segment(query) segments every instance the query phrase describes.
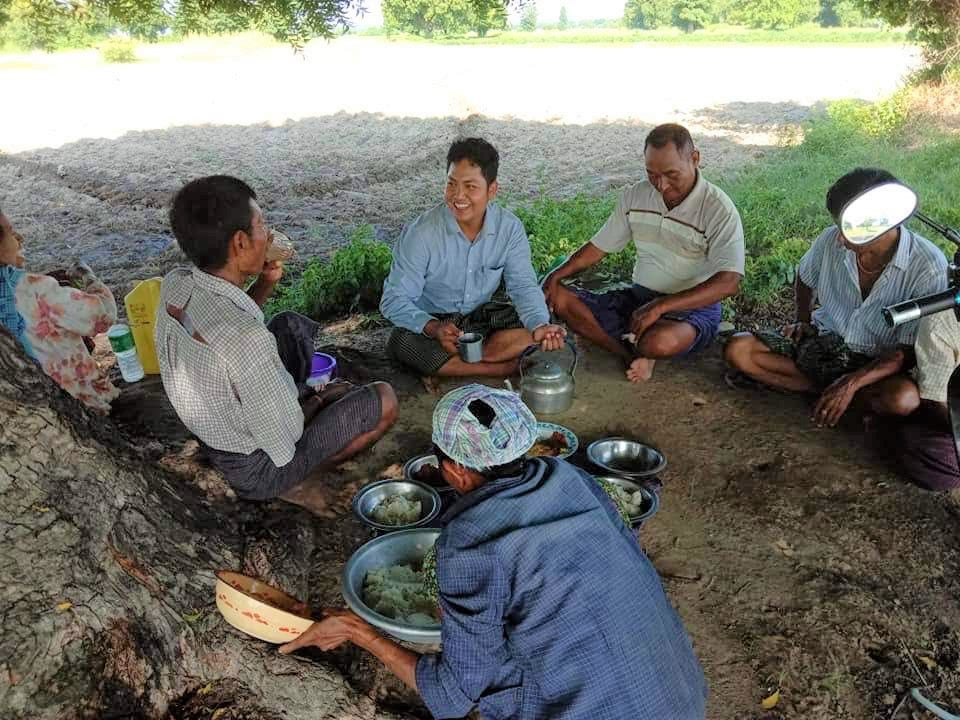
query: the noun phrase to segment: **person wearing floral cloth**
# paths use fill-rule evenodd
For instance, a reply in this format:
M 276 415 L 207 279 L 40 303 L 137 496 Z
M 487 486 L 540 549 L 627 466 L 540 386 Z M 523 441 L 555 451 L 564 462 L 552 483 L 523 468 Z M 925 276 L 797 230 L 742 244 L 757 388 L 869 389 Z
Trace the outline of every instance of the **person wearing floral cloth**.
M 91 356 L 84 339 L 105 331 L 116 321 L 117 307 L 110 290 L 83 264 L 55 276 L 32 273 L 24 271 L 23 240 L 14 230 L 8 218 L 0 211 L 0 323 L 19 340 L 28 354 L 67 392 L 92 410 L 104 414 L 109 413 L 111 402 L 119 393 Z

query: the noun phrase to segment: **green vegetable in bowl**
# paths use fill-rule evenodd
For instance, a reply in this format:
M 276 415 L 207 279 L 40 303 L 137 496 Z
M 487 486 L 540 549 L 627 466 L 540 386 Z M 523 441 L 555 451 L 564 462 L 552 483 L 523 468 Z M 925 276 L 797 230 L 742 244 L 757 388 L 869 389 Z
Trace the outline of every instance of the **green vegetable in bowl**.
M 625 499 L 619 486 L 606 480 L 601 479 L 597 479 L 597 481 L 603 489 L 614 502 L 624 523 L 629 527 L 631 523 L 630 507 Z
M 438 597 L 439 593 L 437 574 L 437 557 L 436 546 L 432 545 L 423 558 L 421 571 L 424 591 L 434 597 Z

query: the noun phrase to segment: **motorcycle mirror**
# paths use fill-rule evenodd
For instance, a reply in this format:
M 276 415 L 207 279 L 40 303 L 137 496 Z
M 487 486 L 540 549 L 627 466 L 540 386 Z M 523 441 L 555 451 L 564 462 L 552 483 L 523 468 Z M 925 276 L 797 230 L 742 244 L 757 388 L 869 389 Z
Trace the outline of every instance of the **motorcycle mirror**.
M 881 235 L 909 219 L 917 209 L 918 199 L 916 193 L 906 186 L 896 182 L 890 182 L 867 189 L 850 201 L 840 213 L 839 223 L 842 234 L 851 243 L 855 245 L 867 244 Z

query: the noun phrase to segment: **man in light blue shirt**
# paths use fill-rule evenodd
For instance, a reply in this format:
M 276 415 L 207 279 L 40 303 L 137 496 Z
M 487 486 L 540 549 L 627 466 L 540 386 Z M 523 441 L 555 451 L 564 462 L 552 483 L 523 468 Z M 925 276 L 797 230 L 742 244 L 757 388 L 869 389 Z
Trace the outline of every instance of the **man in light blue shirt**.
M 947 260 L 934 244 L 903 226 L 894 227 L 868 243 L 858 245 L 848 242 L 838 227 L 841 213 L 851 201 L 870 188 L 897 181 L 888 171 L 860 167 L 841 177 L 827 192 L 827 209 L 837 223 L 820 234 L 799 264 L 796 287 L 796 322 L 777 331 L 738 334 L 725 347 L 726 362 L 754 380 L 775 388 L 820 394 L 811 417 L 818 426 L 835 426 L 855 400 L 868 412 L 882 416 L 907 416 L 921 403 L 916 383 L 904 372 L 913 366 L 916 324 L 907 324 L 895 329 L 885 325 L 881 308 L 946 289 Z
M 512 213 L 492 203 L 497 193 L 498 152 L 490 143 L 476 137 L 453 142 L 447 156 L 447 178 L 443 203 L 424 213 L 405 228 L 395 247 L 392 268 L 385 283 L 380 311 L 396 327 L 387 344 L 390 355 L 422 376 L 506 376 L 515 372 L 519 355 L 532 344 L 539 343 L 544 350 L 560 349 L 566 331 L 550 323 L 548 310 L 531 263 L 529 243 L 521 222 Z M 480 362 L 466 362 L 458 356 L 457 339 L 466 332 L 483 334 L 483 356 Z M 503 281 L 512 303 L 491 301 Z

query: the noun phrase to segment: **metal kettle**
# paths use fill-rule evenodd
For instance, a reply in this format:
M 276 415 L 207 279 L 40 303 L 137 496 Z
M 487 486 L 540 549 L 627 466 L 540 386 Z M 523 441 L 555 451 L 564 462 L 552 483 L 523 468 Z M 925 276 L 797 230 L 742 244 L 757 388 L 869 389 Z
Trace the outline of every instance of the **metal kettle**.
M 540 350 L 538 345 L 529 346 L 520 356 L 520 397 L 536 416 L 565 412 L 570 408 L 573 401 L 575 386 L 574 376 L 578 360 L 578 352 L 574 344 L 567 338 L 566 345 L 571 350 L 572 360 L 567 368 L 551 359 L 561 351 L 542 353 L 544 357 L 536 360 L 524 371 L 525 361 Z M 508 380 L 506 386 L 511 387 Z

